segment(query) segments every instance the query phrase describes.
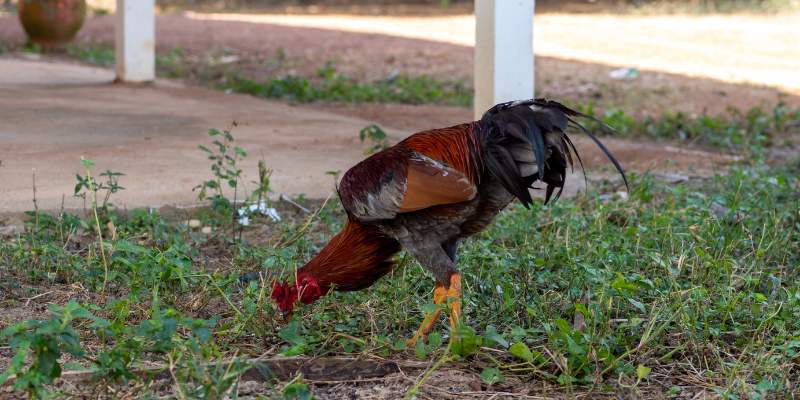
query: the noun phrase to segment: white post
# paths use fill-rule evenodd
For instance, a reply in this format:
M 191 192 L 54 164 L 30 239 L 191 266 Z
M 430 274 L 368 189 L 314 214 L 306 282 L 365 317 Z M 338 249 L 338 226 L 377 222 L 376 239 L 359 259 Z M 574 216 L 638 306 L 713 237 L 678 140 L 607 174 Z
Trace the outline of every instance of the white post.
M 475 89 L 474 111 L 477 120 L 489 108 L 497 103 L 534 97 L 533 26 L 534 0 L 475 0 L 476 32 L 474 83 Z
M 116 19 L 116 39 L 115 45 L 117 81 L 142 82 L 153 81 L 155 77 L 155 0 L 117 0 Z

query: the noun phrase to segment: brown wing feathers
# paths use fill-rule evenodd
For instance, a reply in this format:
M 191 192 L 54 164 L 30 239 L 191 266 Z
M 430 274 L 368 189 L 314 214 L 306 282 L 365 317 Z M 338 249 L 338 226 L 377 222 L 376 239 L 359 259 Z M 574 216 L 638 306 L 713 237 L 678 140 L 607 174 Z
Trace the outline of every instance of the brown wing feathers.
M 477 191 L 475 187 L 464 174 L 452 168 L 443 165 L 427 157 L 423 156 L 418 158 L 413 158 L 409 160 L 406 177 L 406 189 L 401 206 L 400 212 L 409 212 L 444 204 L 458 203 L 470 200 L 475 197 Z

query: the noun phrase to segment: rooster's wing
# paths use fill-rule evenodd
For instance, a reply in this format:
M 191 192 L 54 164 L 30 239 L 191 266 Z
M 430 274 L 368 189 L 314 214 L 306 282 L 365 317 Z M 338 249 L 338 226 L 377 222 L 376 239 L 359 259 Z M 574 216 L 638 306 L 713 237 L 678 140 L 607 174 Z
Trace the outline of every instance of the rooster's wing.
M 389 150 L 374 155 L 358 164 L 346 173 L 339 186 L 339 195 L 343 205 L 350 215 L 363 222 L 391 219 L 400 213 L 412 212 L 439 205 L 457 203 L 472 200 L 476 195 L 477 189 L 467 176 L 445 164 L 416 152 L 401 158 Z

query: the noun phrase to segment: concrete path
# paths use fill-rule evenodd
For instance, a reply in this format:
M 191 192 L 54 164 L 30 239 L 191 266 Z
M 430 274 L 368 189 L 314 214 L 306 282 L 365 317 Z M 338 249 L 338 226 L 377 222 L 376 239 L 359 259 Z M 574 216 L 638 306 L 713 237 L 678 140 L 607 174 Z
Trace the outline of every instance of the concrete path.
M 96 173 L 109 169 L 127 174 L 120 181 L 125 188 L 113 201 L 130 207 L 173 204 L 190 205 L 197 199 L 192 187 L 211 177 L 208 161 L 197 146 L 210 143 L 207 132 L 211 127 L 224 128 L 236 120 L 239 125 L 233 132 L 238 145 L 250 152 L 243 165 L 247 182 L 257 177 L 257 161 L 262 157 L 273 170 L 273 186 L 276 191 L 294 195 L 304 193 L 310 197 L 326 197 L 333 189 L 333 179 L 325 171 L 344 170 L 364 156 L 357 134 L 367 121 L 254 98 L 195 88 L 182 87 L 172 82 L 161 82 L 148 86 L 130 86 L 110 83 L 114 77 L 112 71 L 82 66 L 0 58 L 0 213 L 33 209 L 32 177 L 35 170 L 38 203 L 41 209 L 58 209 L 64 197 L 65 208 L 81 208 L 83 201 L 72 196 L 76 173 L 81 172 L 80 156 L 96 161 Z

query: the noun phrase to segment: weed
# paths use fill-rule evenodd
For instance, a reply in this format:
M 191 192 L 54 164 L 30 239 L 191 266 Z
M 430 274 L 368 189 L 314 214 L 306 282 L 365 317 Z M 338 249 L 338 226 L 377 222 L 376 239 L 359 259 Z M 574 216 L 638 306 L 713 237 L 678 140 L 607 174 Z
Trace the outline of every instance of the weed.
M 102 203 L 96 206 L 102 211 L 107 213 L 114 206 L 109 201 L 111 196 L 124 189 L 119 183 L 119 178 L 125 175 L 117 171 L 107 170 L 98 175 L 104 179 L 99 183 L 91 176 L 91 170 L 94 165 L 92 160 L 82 158 L 81 163 L 85 169 L 86 175 L 76 174 L 76 184 L 74 188 L 74 196 L 86 199 L 87 194 L 96 201 L 98 193 L 102 192 Z
M 180 78 L 188 74 L 187 66 L 185 61 L 186 53 L 183 47 L 179 45 L 177 45 L 164 54 L 158 54 L 156 57 L 156 66 L 159 72 L 168 77 L 173 78 Z
M 76 302 L 72 300 L 63 307 L 52 305 L 48 308 L 53 317 L 44 321 L 31 320 L 18 323 L 3 330 L 1 336 L 8 339 L 9 343 L 15 354 L 9 368 L 0 375 L 0 386 L 14 375 L 14 388 L 28 392 L 31 397 L 44 397 L 47 392 L 44 385 L 52 383 L 54 379 L 60 377 L 62 372 L 62 366 L 59 362 L 63 352 L 79 358 L 86 356 L 77 331 L 73 326 L 73 322 L 78 319 L 99 320 Z M 25 361 L 31 359 L 30 364 L 25 368 Z
M 281 67 L 285 62 L 287 58 L 285 50 L 281 46 L 276 49 L 275 57 L 267 59 L 264 63 L 264 66 L 268 69 L 277 69 Z
M 370 124 L 359 131 L 359 138 L 362 144 L 368 139 L 370 142 L 370 147 L 364 151 L 364 155 L 369 155 L 385 149 L 390 146 L 386 132 L 376 124 Z
M 745 112 L 733 108 L 729 109 L 727 115 L 717 116 L 702 115 L 694 116 L 681 112 L 667 112 L 657 117 L 648 117 L 638 120 L 617 108 L 610 108 L 601 113 L 596 111 L 593 103 L 575 106 L 578 110 L 590 116 L 597 118 L 603 123 L 613 127 L 617 134 L 630 137 L 643 137 L 655 139 L 675 139 L 735 150 L 748 150 L 772 145 L 779 135 L 791 126 L 800 125 L 800 108 L 792 111 L 785 103 L 779 102 L 771 110 L 755 107 Z M 595 124 L 590 123 L 589 126 L 595 129 L 600 128 Z
M 303 382 L 301 377 L 299 376 L 293 380 L 285 385 L 281 392 L 285 400 L 313 400 L 314 398 L 313 394 L 309 388 L 308 385 Z
M 87 63 L 103 66 L 112 66 L 115 62 L 115 50 L 112 46 L 94 43 L 82 43 L 69 46 L 67 49 L 67 54 Z
M 93 161 L 81 157 L 81 163 L 85 170 L 86 176 L 76 175 L 77 183 L 74 190 L 74 195 L 86 198 L 87 193 L 91 201 L 91 207 L 94 218 L 99 250 L 104 271 L 103 278 L 103 282 L 101 292 L 104 292 L 108 282 L 108 275 L 109 273 L 106 252 L 98 209 L 107 212 L 111 195 L 125 188 L 118 184 L 118 178 L 124 174 L 108 170 L 100 174 L 107 179 L 102 183 L 97 183 L 93 177 L 91 169 L 94 165 Z M 102 204 L 98 207 L 97 194 L 102 190 L 106 191 Z M 116 235 L 113 223 L 109 224 L 112 234 L 112 239 Z
M 235 208 L 236 200 L 239 195 L 239 187 L 242 171 L 237 164 L 246 156 L 246 152 L 241 148 L 233 145 L 234 138 L 230 130 L 209 129 L 208 135 L 213 138 L 214 150 L 202 145 L 198 147 L 206 153 L 211 163 L 212 179 L 204 181 L 193 189 L 198 191 L 198 200 L 210 200 L 212 209 L 222 214 L 231 216 L 229 220 L 236 221 Z M 233 190 L 233 204 L 226 196 L 225 186 Z
M 32 42 L 28 42 L 23 48 L 22 50 L 27 53 L 36 54 L 40 54 L 44 51 L 41 45 L 37 43 Z
M 329 62 L 317 71 L 317 79 L 312 79 L 290 75 L 285 77 L 271 78 L 259 83 L 235 73 L 229 75 L 219 87 L 224 90 L 267 98 L 283 98 L 300 102 L 325 101 L 363 102 L 388 102 L 418 104 L 429 103 L 468 106 L 472 104 L 472 91 L 459 83 L 441 81 L 424 75 L 413 77 L 402 75 L 379 81 L 367 83 L 358 82 L 337 71 L 333 63 Z
M 251 367 L 235 356 L 230 360 L 222 362 L 224 355 L 214 343 L 208 343 L 210 332 L 199 337 L 192 335 L 185 341 L 182 347 L 168 355 L 170 373 L 173 375 L 176 386 L 175 391 L 179 398 L 192 399 L 196 398 L 209 399 L 227 399 L 232 397 L 231 393 L 236 391 L 240 375 Z

